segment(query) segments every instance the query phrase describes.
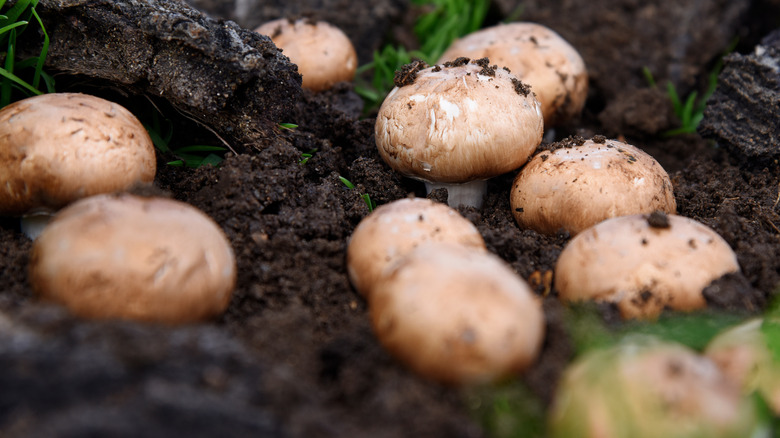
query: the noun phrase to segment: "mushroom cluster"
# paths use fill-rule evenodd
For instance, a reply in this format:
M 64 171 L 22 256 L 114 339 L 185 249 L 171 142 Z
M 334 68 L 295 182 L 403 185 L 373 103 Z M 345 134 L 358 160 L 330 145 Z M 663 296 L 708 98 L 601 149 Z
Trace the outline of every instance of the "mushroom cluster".
M 542 140 L 543 120 L 540 104 L 528 87 L 505 69 L 490 65 L 489 59 L 470 60 L 465 57 L 430 68 L 421 62 L 412 63 L 396 74 L 395 87 L 384 100 L 376 118 L 375 137 L 378 150 L 385 162 L 396 171 L 408 177 L 424 181 L 429 192 L 440 187 L 446 187 L 448 192 L 448 204 L 452 206 L 465 205 L 480 207 L 487 187 L 486 180 L 501 174 L 515 170 L 525 163 Z
M 528 285 L 501 259 L 486 251 L 483 240 L 473 225 L 448 206 L 425 199 L 402 199 L 379 207 L 359 224 L 350 240 L 347 251 L 348 271 L 354 286 L 368 300 L 373 328 L 381 344 L 403 363 L 421 375 L 444 383 L 460 385 L 495 381 L 521 372 L 531 364 L 539 352 L 544 334 L 544 319 L 540 304 Z
M 53 93 L 28 98 L 9 105 L 0 110 L 0 182 L 0 215 L 25 216 L 50 213 L 78 199 L 92 195 L 126 190 L 137 183 L 149 183 L 154 179 L 156 171 L 155 150 L 150 136 L 137 118 L 122 106 L 98 97 L 77 93 Z M 26 232 L 33 238 L 40 230 L 36 229 Z M 23 230 L 28 226 L 23 220 Z
M 281 18 L 263 24 L 255 29 L 255 32 L 269 36 L 276 46 L 294 63 L 298 66 L 298 70 L 302 77 L 302 86 L 313 91 L 321 91 L 330 88 L 338 82 L 353 80 L 357 67 L 358 61 L 356 52 L 352 43 L 345 33 L 338 28 L 326 22 L 305 18 L 293 19 Z

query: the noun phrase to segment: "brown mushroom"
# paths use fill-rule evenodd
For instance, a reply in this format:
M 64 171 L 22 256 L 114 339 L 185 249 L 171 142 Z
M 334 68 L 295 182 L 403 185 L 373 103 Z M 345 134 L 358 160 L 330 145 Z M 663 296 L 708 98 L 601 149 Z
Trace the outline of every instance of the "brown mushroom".
M 595 300 L 615 303 L 624 318 L 656 318 L 665 308 L 687 311 L 703 308 L 706 303 L 701 291 L 713 281 L 728 273 L 737 272 L 739 268 L 736 255 L 722 237 L 706 226 L 689 218 L 659 213 L 648 215 L 633 215 L 609 219 L 585 230 L 570 240 L 561 253 L 555 267 L 555 285 L 562 300 L 569 301 Z
M 120 105 L 94 96 L 75 93 L 54 93 L 32 97 L 13 103 L 0 110 L 0 182 L 0 214 L 18 216 L 42 211 L 49 212 L 60 208 L 77 199 L 91 195 L 125 190 L 138 183 L 150 183 L 154 178 L 156 170 L 155 152 L 151 138 L 137 118 Z
M 34 291 L 43 298 L 62 304 L 79 316 L 89 318 L 115 318 L 167 323 L 185 323 L 206 319 L 222 313 L 229 304 L 236 279 L 236 269 L 232 248 L 220 228 L 207 216 L 188 204 L 164 198 L 143 198 L 124 194 L 120 195 L 98 195 L 80 200 L 60 211 L 33 244 L 30 263 L 30 282 Z
M 405 198 L 380 206 L 358 224 L 350 238 L 347 250 L 347 272 L 354 287 L 366 298 L 370 298 L 371 291 L 388 266 L 420 244 L 427 242 L 451 242 L 464 245 L 475 251 L 486 251 L 483 239 L 475 226 L 456 211 L 446 205 L 423 198 Z
M 516 169 L 524 164 L 542 140 L 543 122 L 539 103 L 526 86 L 507 71 L 490 65 L 487 59 L 473 61 L 460 59 L 453 62 L 426 68 L 421 64 L 411 64 L 399 73 L 395 87 L 385 99 L 376 118 L 375 137 L 379 153 L 389 166 L 405 176 L 425 181 L 429 192 L 441 186 L 448 189 L 448 203 L 452 206 L 464 205 L 481 206 L 487 179 Z
M 476 58 L 488 57 L 492 62 L 510 69 L 517 78 L 530 85 L 541 104 L 545 126 L 549 128 L 579 116 L 586 101 L 588 86 L 588 76 L 584 62 L 575 48 L 554 31 L 542 25 L 528 22 L 516 22 L 507 24 L 501 24 L 476 31 L 453 42 L 436 63 L 441 63 L 461 57 Z
M 463 385 L 490 382 L 509 377 L 526 369 L 538 355 L 544 335 L 545 325 L 540 303 L 524 280 L 499 258 L 485 251 L 476 251 L 463 245 L 446 242 L 424 243 L 396 261 L 378 281 L 372 293 L 370 312 L 375 333 L 381 343 L 402 362 L 421 375 L 445 383 Z
M 352 81 L 356 71 L 358 61 L 356 52 L 349 38 L 338 28 L 324 21 L 316 21 L 309 19 L 292 19 L 282 18 L 265 23 L 257 28 L 255 32 L 269 36 L 276 46 L 282 50 L 285 56 L 298 66 L 298 70 L 302 77 L 302 87 L 315 91 L 321 91 L 332 87 L 335 83 L 343 81 Z
M 523 228 L 529 228 L 545 234 L 553 234 L 562 229 L 575 234 L 608 218 L 657 211 L 676 213 L 676 206 L 670 178 L 658 162 L 645 152 L 629 144 L 596 136 L 593 140 L 569 139 L 553 145 L 553 150 L 544 150 L 534 156 L 515 178 L 510 196 L 511 210 L 518 224 Z

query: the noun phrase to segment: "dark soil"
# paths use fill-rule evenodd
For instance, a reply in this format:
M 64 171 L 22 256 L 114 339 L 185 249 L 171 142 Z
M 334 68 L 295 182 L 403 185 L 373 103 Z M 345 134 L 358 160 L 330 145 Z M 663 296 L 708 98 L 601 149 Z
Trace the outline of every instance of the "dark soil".
M 230 239 L 238 261 L 238 283 L 229 309 L 219 320 L 186 327 L 168 327 L 125 322 L 83 321 L 33 296 L 25 274 L 31 244 L 11 217 L 0 219 L 0 437 L 88 436 L 267 436 L 478 437 L 485 433 L 474 412 L 486 400 L 473 391 L 441 386 L 413 375 L 382 350 L 372 334 L 365 300 L 350 286 L 345 267 L 345 249 L 352 230 L 369 212 L 362 193 L 380 204 L 408 196 L 426 196 L 421 183 L 398 176 L 385 165 L 374 148 L 372 117 L 361 117 L 361 101 L 349 83 L 317 95 L 301 89 L 293 67 L 267 47 L 268 40 L 242 33 L 230 44 L 205 43 L 194 37 L 222 29 L 251 28 L 279 14 L 313 12 L 343 28 L 358 46 L 362 64 L 390 37 L 415 43 L 406 26 L 417 11 L 402 0 L 246 2 L 191 2 L 214 18 L 205 19 L 183 4 L 161 0 L 158 5 L 200 24 L 204 30 L 181 32 L 175 20 L 133 11 L 141 3 L 91 1 L 93 10 L 81 9 L 81 1 L 41 2 L 52 33 L 86 32 L 81 45 L 54 41 L 50 68 L 58 73 L 58 91 L 83 91 L 117 100 L 148 121 L 155 104 L 172 123 L 180 143 L 226 141 L 234 149 L 221 166 L 192 169 L 167 166 L 172 156 L 160 153 L 158 176 L 150 192 L 189 202 L 216 220 Z M 777 142 L 756 146 L 756 139 L 777 136 L 778 100 L 751 106 L 778 91 L 778 73 L 754 54 L 754 47 L 777 25 L 766 18 L 768 13 L 780 18 L 780 3 L 769 0 L 701 1 L 687 7 L 675 1 L 586 0 L 580 1 L 527 1 L 521 19 L 548 24 L 580 49 L 592 74 L 588 102 L 582 118 L 547 135 L 547 143 L 574 135 L 622 138 L 654 155 L 672 176 L 679 214 L 704 222 L 721 234 L 737 253 L 742 271 L 714 282 L 704 293 L 712 310 L 747 316 L 760 313 L 780 287 L 780 149 Z M 484 207 L 459 210 L 478 227 L 490 250 L 506 261 L 544 297 L 548 331 L 541 358 L 520 380 L 542 404 L 548 403 L 562 370 L 575 354 L 564 323 L 567 311 L 556 299 L 551 273 L 568 234 L 546 236 L 517 227 L 508 205 L 513 173 L 491 179 Z M 136 33 L 126 43 L 143 40 L 156 60 L 162 52 L 174 67 L 188 64 L 177 57 L 176 41 L 185 41 L 186 57 L 235 72 L 236 82 L 223 90 L 235 98 L 208 97 L 211 71 L 177 68 L 168 76 L 152 74 L 158 66 L 148 61 L 122 64 L 130 52 L 114 53 L 122 33 L 111 36 L 116 26 L 89 33 L 100 20 L 114 20 Z M 702 87 L 715 61 L 736 35 L 742 39 L 726 65 L 700 134 L 663 135 L 677 123 L 663 85 L 670 79 L 683 95 Z M 744 126 L 765 129 L 746 144 L 738 140 L 722 114 L 738 110 Z M 228 52 L 240 44 L 261 48 L 250 72 Z M 520 2 L 506 0 L 493 3 L 488 20 L 496 23 L 513 12 Z M 193 97 L 177 86 L 182 71 L 204 79 Z M 660 86 L 650 89 L 640 71 L 647 66 Z M 608 308 L 601 313 L 611 326 L 620 325 Z M 278 122 L 295 122 L 297 130 L 279 130 Z M 445 201 L 446 193 L 437 190 L 429 197 Z M 339 175 L 356 184 L 350 191 L 340 180 Z M 300 154 L 317 149 L 303 165 Z M 776 50 L 777 36 L 764 41 Z

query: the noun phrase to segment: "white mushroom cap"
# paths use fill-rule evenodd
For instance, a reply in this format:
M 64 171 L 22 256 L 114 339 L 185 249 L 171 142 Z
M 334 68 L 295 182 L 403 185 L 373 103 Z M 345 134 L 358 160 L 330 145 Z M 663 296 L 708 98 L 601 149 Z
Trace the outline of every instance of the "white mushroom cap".
M 674 438 L 712 437 L 727 438 L 738 438 L 754 436 L 758 422 L 757 412 L 751 399 L 742 396 L 737 386 L 721 373 L 713 362 L 682 345 L 644 338 L 630 338 L 611 348 L 592 350 L 581 357 L 567 369 L 561 380 L 549 413 L 549 437 L 554 438 L 616 438 L 620 437 L 647 438 L 665 437 Z
M 413 69 L 401 71 L 401 75 L 408 79 L 399 81 L 383 102 L 376 119 L 375 136 L 379 153 L 391 168 L 406 176 L 429 182 L 458 183 L 487 179 L 517 169 L 525 162 L 542 140 L 543 122 L 539 103 L 522 83 L 505 70 L 491 68 L 484 59 L 478 64 L 457 62 L 450 66 L 436 66 L 419 70 Z
M 51 93 L 28 98 L 9 105 L 0 110 L 0 182 L 0 214 L 21 215 L 35 209 L 57 209 L 77 199 L 96 194 L 125 190 L 140 182 L 152 182 L 156 171 L 155 151 L 151 139 L 142 124 L 128 111 L 118 104 L 93 96 L 75 93 Z
M 356 72 L 358 61 L 356 52 L 352 43 L 343 31 L 324 21 L 315 21 L 308 19 L 291 20 L 286 18 L 280 18 L 266 23 L 255 29 L 255 32 L 269 36 L 277 47 L 283 50 L 284 55 L 298 66 L 298 70 L 302 77 L 302 86 L 314 91 L 321 91 L 332 87 L 335 83 L 343 81 L 352 81 Z
M 666 308 L 687 311 L 703 308 L 706 303 L 701 291 L 713 281 L 728 273 L 740 271 L 736 255 L 722 237 L 701 223 L 681 216 L 654 213 L 650 215 L 630 215 L 606 220 L 582 232 L 570 240 L 560 255 L 555 268 L 555 285 L 562 300 L 569 301 L 595 300 L 615 303 L 624 318 L 654 318 Z
M 374 285 L 384 273 L 387 267 L 419 245 L 428 242 L 448 242 L 457 243 L 468 247 L 473 251 L 486 251 L 484 240 L 475 226 L 456 211 L 446 205 L 423 198 L 406 198 L 380 206 L 358 224 L 350 238 L 347 250 L 347 272 L 352 283 L 363 296 L 369 298 Z
M 440 63 L 462 57 L 476 58 L 488 57 L 492 63 L 509 68 L 514 75 L 525 83 L 529 84 L 541 103 L 546 128 L 579 116 L 586 101 L 588 86 L 588 76 L 584 62 L 577 50 L 554 31 L 540 24 L 525 22 L 506 23 L 476 31 L 453 42 L 437 62 Z
M 535 360 L 541 348 L 545 327 L 541 305 L 527 284 L 501 259 L 487 252 L 474 250 L 465 246 L 446 242 L 423 244 L 396 262 L 378 282 L 373 291 L 370 309 L 374 330 L 381 344 L 402 362 L 421 375 L 441 382 L 453 384 L 474 384 L 498 380 L 523 371 Z
M 59 212 L 34 243 L 31 255 L 29 276 L 33 290 L 42 297 L 62 304 L 79 316 L 89 318 L 116 318 L 168 323 L 182 323 L 202 320 L 220 314 L 228 306 L 236 279 L 235 259 L 230 245 L 221 229 L 207 216 L 188 204 L 164 198 L 142 198 L 129 195 L 98 195 L 77 201 Z
M 588 140 L 578 146 L 561 148 L 536 154 L 515 178 L 510 196 L 512 213 L 520 227 L 532 229 L 545 234 L 552 234 L 562 229 L 575 234 L 608 218 L 657 211 L 676 213 L 676 206 L 671 181 L 667 173 L 656 160 L 638 148 L 622 142 L 595 137 L 599 142 Z

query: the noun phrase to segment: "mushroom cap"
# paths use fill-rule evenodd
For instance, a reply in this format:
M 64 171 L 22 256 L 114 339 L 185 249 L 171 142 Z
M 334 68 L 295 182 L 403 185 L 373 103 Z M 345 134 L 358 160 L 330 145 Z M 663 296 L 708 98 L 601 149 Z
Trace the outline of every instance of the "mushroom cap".
M 515 178 L 510 196 L 512 213 L 520 227 L 533 229 L 544 234 L 554 234 L 562 228 L 571 233 L 575 234 L 608 218 L 657 211 L 676 213 L 676 204 L 670 178 L 658 162 L 645 152 L 629 144 L 608 139 L 601 143 L 588 140 L 578 146 L 558 148 L 552 151 L 543 151 L 536 154 Z
M 376 117 L 375 136 L 379 153 L 391 168 L 406 176 L 430 182 L 457 183 L 490 178 L 516 169 L 524 163 L 542 141 L 543 122 L 539 103 L 523 84 L 504 69 L 495 69 L 472 62 L 450 66 L 433 66 L 417 72 L 413 83 L 394 88 L 385 99 Z
M 32 97 L 13 103 L 0 110 L 0 181 L 5 182 L 0 187 L 0 214 L 21 215 L 37 208 L 57 209 L 79 198 L 98 194 L 125 190 L 140 182 L 152 182 L 156 172 L 155 150 L 151 138 L 139 120 L 122 106 L 98 97 L 76 93 L 51 93 Z
M 389 266 L 419 245 L 426 242 L 454 242 L 468 247 L 473 251 L 486 251 L 484 240 L 475 226 L 451 207 L 423 198 L 405 198 L 381 205 L 359 223 L 351 235 L 347 249 L 347 271 L 352 284 L 364 297 L 369 298 L 373 287 Z
M 701 291 L 713 281 L 728 273 L 740 271 L 736 255 L 722 237 L 701 223 L 682 216 L 655 214 L 648 215 L 633 215 L 609 219 L 585 230 L 570 240 L 561 253 L 555 267 L 555 285 L 562 300 L 569 301 L 595 300 L 615 303 L 624 318 L 656 318 L 665 308 L 687 311 L 703 308 L 706 303 Z M 668 227 L 655 222 L 667 218 Z
M 550 127 L 579 116 L 585 104 L 588 88 L 588 76 L 585 64 L 578 51 L 558 34 L 549 28 L 539 24 L 526 22 L 504 23 L 474 32 L 454 41 L 439 59 L 438 63 L 452 60 L 459 57 L 478 58 L 487 57 L 495 64 L 509 68 L 516 77 L 530 85 L 541 104 L 546 127 Z
M 644 337 L 636 338 L 630 337 L 618 345 L 605 349 L 592 350 L 583 355 L 564 372 L 549 412 L 550 425 L 549 432 L 552 438 L 590 437 L 597 438 L 633 437 L 640 438 L 662 437 L 677 438 L 706 437 L 735 438 L 751 436 L 758 419 L 754 403 L 740 393 L 738 387 L 721 373 L 713 362 L 682 345 Z
M 283 50 L 284 55 L 298 66 L 298 70 L 302 77 L 302 86 L 313 91 L 320 91 L 332 87 L 335 83 L 343 81 L 352 81 L 356 72 L 358 61 L 356 52 L 352 43 L 345 33 L 338 28 L 324 21 L 315 21 L 308 19 L 291 20 L 286 18 L 282 18 L 262 24 L 254 32 L 269 36 L 276 46 Z
M 114 318 L 169 323 L 183 323 L 203 320 L 219 314 L 228 306 L 236 279 L 235 261 L 232 249 L 223 232 L 212 219 L 188 204 L 164 198 L 145 198 L 124 195 L 98 195 L 80 200 L 60 211 L 33 244 L 29 272 L 32 289 L 43 298 L 63 304 L 78 316 L 89 318 Z
M 448 384 L 475 384 L 506 378 L 527 368 L 537 357 L 543 340 L 545 325 L 540 303 L 524 280 L 499 258 L 490 253 L 447 242 L 422 244 L 397 261 L 377 283 L 372 293 L 370 312 L 373 328 L 381 344 L 402 362 L 421 375 Z

